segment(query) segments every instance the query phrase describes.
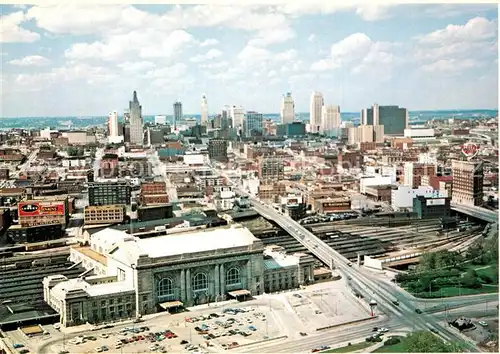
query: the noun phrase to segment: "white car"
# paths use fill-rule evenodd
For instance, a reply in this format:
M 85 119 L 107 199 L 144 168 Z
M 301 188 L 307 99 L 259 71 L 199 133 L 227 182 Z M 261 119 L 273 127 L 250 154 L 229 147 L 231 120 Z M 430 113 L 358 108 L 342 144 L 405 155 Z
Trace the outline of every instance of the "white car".
M 484 321 L 478 321 L 478 324 L 484 327 L 486 327 L 489 325 Z
M 377 331 L 380 333 L 385 333 L 389 331 L 387 328 L 381 328 Z

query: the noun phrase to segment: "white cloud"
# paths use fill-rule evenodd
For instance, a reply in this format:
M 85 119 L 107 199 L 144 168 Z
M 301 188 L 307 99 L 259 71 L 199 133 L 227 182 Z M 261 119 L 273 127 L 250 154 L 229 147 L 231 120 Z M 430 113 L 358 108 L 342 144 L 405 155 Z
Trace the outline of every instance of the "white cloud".
M 276 77 L 277 76 L 277 72 L 274 70 L 270 70 L 268 73 L 267 77 L 270 78 Z
M 26 18 L 35 20 L 37 26 L 55 34 L 70 34 L 77 35 L 104 34 L 110 32 L 118 32 L 140 28 L 159 17 L 129 6 L 115 5 L 75 5 L 61 4 L 59 5 L 34 6 L 27 11 Z
M 426 72 L 457 72 L 462 71 L 465 69 L 476 67 L 480 64 L 471 59 L 457 60 L 459 59 L 443 59 L 430 64 L 424 65 L 421 69 Z
M 459 71 L 468 69 L 473 67 L 474 63 L 480 63 L 486 58 L 494 56 L 498 53 L 497 44 L 497 25 L 496 21 L 491 21 L 481 17 L 475 17 L 463 25 L 455 25 L 451 24 L 442 29 L 437 30 L 427 34 L 416 37 L 417 42 L 414 48 L 412 57 L 421 65 L 421 69 L 426 72 L 442 71 L 446 73 Z
M 446 28 L 438 30 L 423 36 L 417 37 L 420 42 L 426 44 L 443 45 L 443 44 L 447 45 L 457 43 L 468 42 L 466 43 L 485 41 L 496 37 L 498 29 L 498 24 L 494 21 L 490 21 L 482 17 L 475 17 L 467 22 L 465 25 L 448 25 Z
M 195 62 L 203 62 L 214 59 L 219 57 L 223 54 L 220 50 L 216 49 L 210 49 L 207 53 L 198 55 L 196 56 L 191 58 L 190 61 Z
M 389 50 L 396 44 L 384 42 L 374 42 L 365 33 L 355 33 L 332 45 L 329 58 L 323 59 L 313 63 L 310 70 L 317 71 L 322 71 L 339 68 L 351 69 L 353 73 L 358 73 L 371 68 L 376 68 L 382 65 L 387 67 L 392 65 L 396 61 L 396 57 Z
M 50 64 L 51 62 L 48 58 L 38 55 L 34 55 L 32 56 L 28 56 L 18 59 L 16 59 L 9 61 L 9 64 L 17 66 L 45 66 Z
M 173 79 L 181 77 L 185 75 L 187 71 L 187 65 L 180 63 L 169 67 L 165 67 L 148 71 L 145 75 L 146 78 L 163 79 Z
M 398 4 L 365 4 L 361 5 L 338 2 L 330 2 L 322 0 L 310 0 L 308 1 L 291 3 L 278 7 L 279 11 L 293 16 L 325 14 L 330 14 L 338 12 L 355 10 L 356 14 L 366 21 L 375 21 L 388 18 L 390 16 L 389 9 Z
M 250 46 L 266 47 L 272 44 L 276 44 L 285 42 L 295 37 L 294 31 L 289 27 L 278 27 L 276 28 L 263 30 L 258 33 L 255 38 L 251 39 L 248 44 Z
M 125 62 L 118 65 L 118 67 L 126 71 L 131 72 L 137 73 L 152 69 L 156 66 L 154 63 L 146 61 L 140 61 L 138 62 Z
M 377 21 L 389 18 L 390 16 L 389 9 L 395 5 L 388 4 L 390 5 L 384 4 L 368 4 L 366 5 L 362 5 L 356 9 L 356 14 L 366 21 Z
M 308 38 L 308 41 L 312 41 L 311 42 L 315 40 L 315 34 L 311 34 Z
M 212 46 L 219 44 L 219 41 L 217 39 L 211 38 L 205 40 L 199 44 L 201 47 Z
M 16 12 L 0 17 L 0 43 L 30 43 L 36 41 L 40 39 L 40 34 L 25 29 L 19 26 L 26 20 L 26 18 L 23 12 Z
M 65 53 L 66 58 L 74 60 L 93 60 L 120 61 L 126 56 L 134 55 L 142 59 L 153 58 L 168 58 L 180 54 L 182 49 L 186 46 L 195 42 L 194 38 L 188 33 L 182 30 L 177 30 L 172 32 L 168 35 L 152 28 L 147 28 L 136 30 L 126 34 L 118 34 L 109 36 L 103 41 L 97 41 L 91 44 L 85 43 L 74 43 Z
M 203 63 L 199 64 L 200 69 L 201 68 L 208 69 L 217 69 L 226 67 L 230 64 L 226 61 L 220 61 L 222 62 L 217 62 Z

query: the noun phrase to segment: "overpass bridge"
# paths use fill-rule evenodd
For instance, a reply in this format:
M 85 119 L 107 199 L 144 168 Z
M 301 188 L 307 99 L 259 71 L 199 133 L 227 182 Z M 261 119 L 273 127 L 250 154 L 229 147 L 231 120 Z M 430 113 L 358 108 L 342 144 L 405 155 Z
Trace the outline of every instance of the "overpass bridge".
M 451 203 L 451 210 L 468 215 L 469 216 L 485 221 L 489 223 L 498 223 L 498 212 L 476 206 L 463 205 L 455 203 Z

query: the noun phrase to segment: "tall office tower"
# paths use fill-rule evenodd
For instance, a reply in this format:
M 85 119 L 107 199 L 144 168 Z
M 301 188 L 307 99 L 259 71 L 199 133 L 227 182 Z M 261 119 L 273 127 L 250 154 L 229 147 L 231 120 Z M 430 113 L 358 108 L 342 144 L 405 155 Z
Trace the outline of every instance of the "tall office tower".
M 452 185 L 452 203 L 473 206 L 481 206 L 483 203 L 484 192 L 483 191 L 483 182 L 484 174 L 482 161 L 468 161 L 452 160 L 452 174 L 453 178 Z
M 231 109 L 231 115 L 233 127 L 234 128 L 238 130 L 243 129 L 244 119 L 245 115 L 245 111 L 243 107 L 242 106 L 238 107 L 237 108 L 234 104 Z
M 133 93 L 133 100 L 129 102 L 130 116 L 130 143 L 133 145 L 143 145 L 144 141 L 144 133 L 142 111 L 142 107 L 138 100 L 136 90 Z
M 281 104 L 280 115 L 282 124 L 288 123 L 292 123 L 295 119 L 295 108 L 294 101 L 291 95 L 291 93 L 287 93 L 287 94 L 283 96 Z
M 258 136 L 262 136 L 263 134 L 263 115 L 264 114 L 253 111 L 248 111 L 245 118 L 244 131 L 246 137 Z
M 320 130 L 321 134 L 330 136 L 335 135 L 335 136 L 339 135 L 340 125 L 341 125 L 340 112 L 340 107 L 337 105 L 328 105 L 322 107 L 321 122 Z
M 360 125 L 368 125 L 367 118 L 367 109 L 365 108 L 361 110 L 360 119 Z
M 182 103 L 179 101 L 178 101 L 173 104 L 174 113 L 173 116 L 173 123 L 174 131 L 176 128 L 179 121 L 180 123 L 183 119 Z
M 118 115 L 117 111 L 112 111 L 114 112 L 110 112 L 108 116 L 108 136 L 113 137 L 119 136 L 120 135 L 118 129 Z
M 374 136 L 373 141 L 377 143 L 384 142 L 384 126 L 382 125 L 375 125 L 374 127 L 373 125 L 373 130 Z
M 222 111 L 221 122 L 221 128 L 224 130 L 228 129 L 231 127 L 229 123 L 230 113 L 230 107 L 226 105 Z
M 201 125 L 208 125 L 208 106 L 207 99 L 205 95 L 203 95 L 201 101 L 201 119 L 200 121 Z
M 166 116 L 164 115 L 157 115 L 154 117 L 154 121 L 156 125 L 165 125 L 166 123 Z
M 361 125 L 383 125 L 385 135 L 404 135 L 404 129 L 407 129 L 408 125 L 408 112 L 406 108 L 401 108 L 398 106 L 379 106 L 378 104 L 374 104 L 372 108 L 363 109 L 361 113 Z
M 321 125 L 322 117 L 322 111 L 324 104 L 324 99 L 322 94 L 318 92 L 312 92 L 310 100 L 310 129 L 311 133 L 318 133 L 320 129 Z

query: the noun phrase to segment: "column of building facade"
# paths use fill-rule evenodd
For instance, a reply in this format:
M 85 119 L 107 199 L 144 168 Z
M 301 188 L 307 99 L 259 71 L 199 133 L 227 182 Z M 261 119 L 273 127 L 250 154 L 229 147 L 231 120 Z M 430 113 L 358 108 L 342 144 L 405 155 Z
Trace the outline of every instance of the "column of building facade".
M 220 267 L 220 292 L 223 296 L 225 293 L 225 269 L 224 264 L 221 264 Z
M 219 265 L 217 264 L 216 263 L 214 271 L 214 275 L 215 279 L 214 278 L 215 283 L 214 290 L 214 294 L 217 298 L 220 294 L 220 283 L 219 278 L 220 280 L 220 274 Z
M 243 284 L 244 288 L 245 288 L 251 292 L 252 292 L 252 258 L 251 258 L 247 261 L 246 270 L 246 284 Z
M 185 270 L 183 269 L 181 269 L 180 280 L 180 301 L 182 302 L 186 302 L 186 281 Z
M 191 274 L 190 269 L 187 269 L 186 272 L 186 302 L 191 302 L 193 297 L 192 298 L 191 280 Z

